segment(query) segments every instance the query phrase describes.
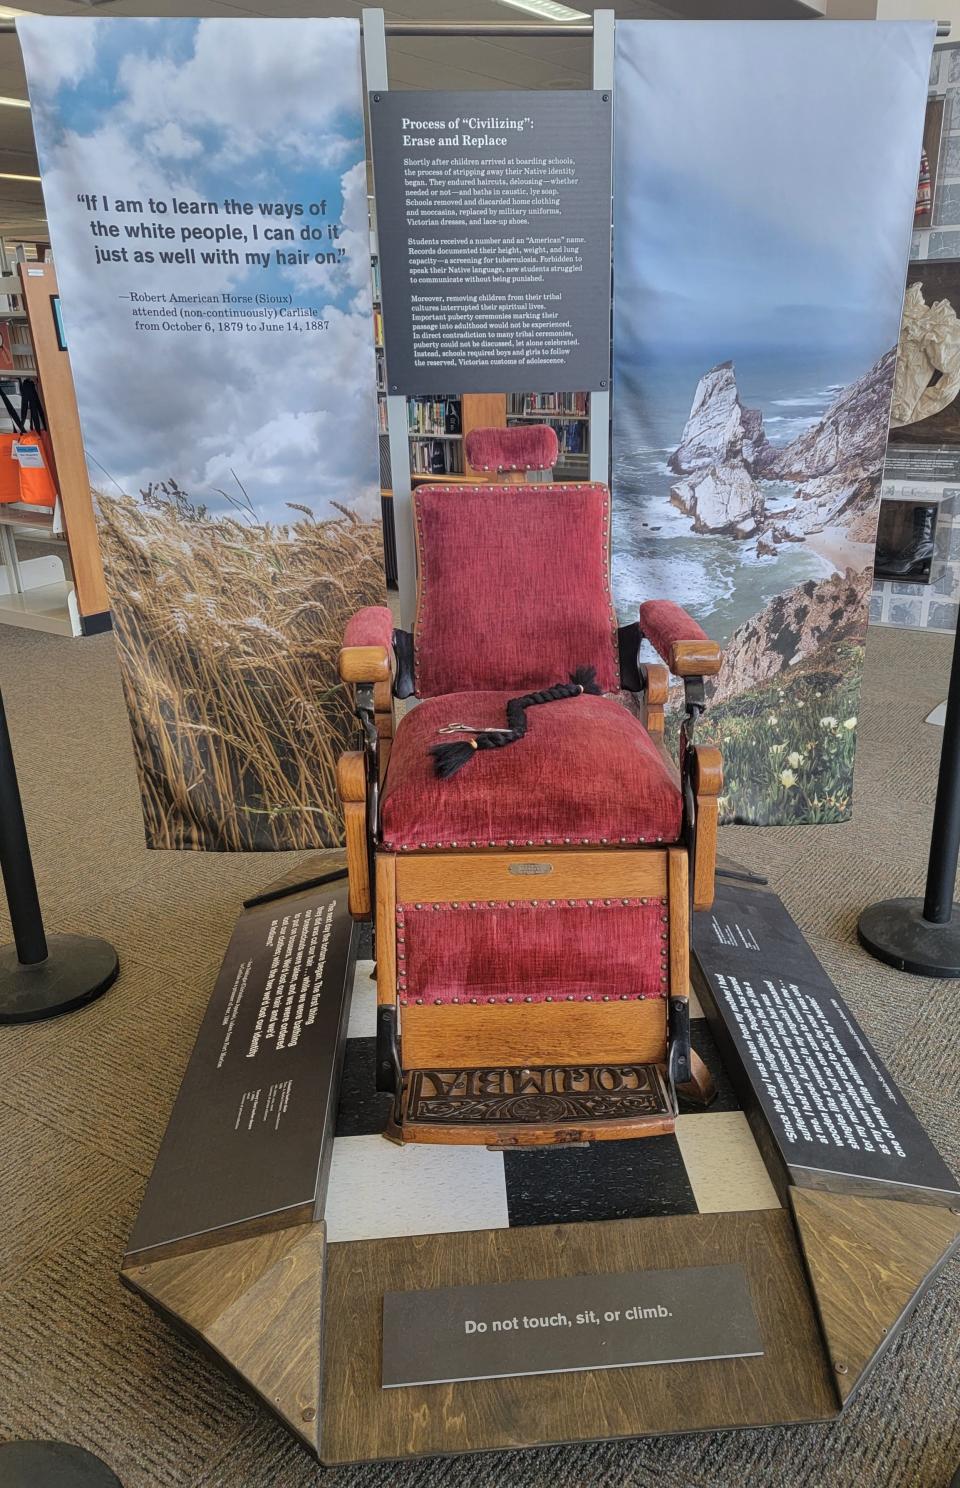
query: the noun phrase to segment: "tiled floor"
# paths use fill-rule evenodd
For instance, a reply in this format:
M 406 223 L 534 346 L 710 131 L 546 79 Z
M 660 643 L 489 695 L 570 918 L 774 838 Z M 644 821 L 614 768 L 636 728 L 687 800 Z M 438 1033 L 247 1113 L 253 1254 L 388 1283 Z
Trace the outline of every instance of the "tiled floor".
M 707 1110 L 683 1103 L 675 1134 L 640 1140 L 596 1143 L 589 1146 L 493 1152 L 481 1147 L 410 1144 L 402 1148 L 382 1138 L 391 1098 L 375 1093 L 375 994 L 370 961 L 357 964 L 326 1213 L 330 1241 L 545 1224 L 777 1207 L 777 1200 L 758 1149 L 717 1054 L 698 1003 L 691 999 L 692 1042 L 715 1076 L 718 1096 Z

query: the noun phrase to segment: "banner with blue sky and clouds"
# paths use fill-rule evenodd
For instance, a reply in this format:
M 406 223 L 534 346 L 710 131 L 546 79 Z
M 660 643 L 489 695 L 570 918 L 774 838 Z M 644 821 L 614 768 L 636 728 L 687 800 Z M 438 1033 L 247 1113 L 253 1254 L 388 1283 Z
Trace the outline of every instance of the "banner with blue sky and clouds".
M 375 370 L 358 23 L 352 20 L 33 18 L 19 20 L 63 315 L 101 533 L 151 845 L 191 847 L 308 847 L 340 840 L 332 768 L 352 726 L 336 683 L 335 659 L 342 623 L 353 608 L 382 594 Z

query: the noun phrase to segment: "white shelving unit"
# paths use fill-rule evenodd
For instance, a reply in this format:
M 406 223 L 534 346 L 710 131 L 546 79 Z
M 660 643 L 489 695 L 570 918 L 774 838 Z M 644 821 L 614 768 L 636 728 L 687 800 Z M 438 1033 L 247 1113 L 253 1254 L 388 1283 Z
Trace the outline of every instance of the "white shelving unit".
M 81 623 L 73 584 L 68 576 L 69 561 L 65 536 L 57 528 L 59 512 L 46 513 L 39 509 L 0 507 L 0 622 L 62 635 L 76 636 L 81 634 Z M 31 544 L 42 545 L 47 551 L 31 557 L 28 551 Z M 26 554 L 18 548 L 18 542 L 27 550 Z

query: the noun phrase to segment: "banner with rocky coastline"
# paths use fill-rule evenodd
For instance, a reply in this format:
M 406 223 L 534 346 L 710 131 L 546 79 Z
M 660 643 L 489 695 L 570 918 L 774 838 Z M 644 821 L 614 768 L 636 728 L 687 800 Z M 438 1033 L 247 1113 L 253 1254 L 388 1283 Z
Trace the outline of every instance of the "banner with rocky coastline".
M 633 620 L 643 599 L 666 597 L 683 604 L 726 650 L 701 729 L 724 753 L 723 820 L 755 824 L 838 822 L 850 817 L 860 683 L 901 304 L 913 219 L 934 25 L 927 23 L 688 23 L 618 22 L 615 98 L 613 497 L 614 594 L 621 623 Z
M 24 17 L 19 21 L 52 240 L 139 778 L 148 847 L 211 850 L 280 850 L 337 845 L 343 833 L 335 763 L 356 728 L 336 667 L 343 626 L 356 608 L 384 600 L 374 349 L 359 30 L 356 19 L 168 19 Z

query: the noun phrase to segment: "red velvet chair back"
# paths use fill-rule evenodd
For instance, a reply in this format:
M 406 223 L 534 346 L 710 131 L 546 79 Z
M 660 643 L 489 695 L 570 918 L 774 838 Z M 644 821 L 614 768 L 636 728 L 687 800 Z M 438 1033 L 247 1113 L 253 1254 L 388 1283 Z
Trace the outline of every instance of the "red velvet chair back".
M 418 556 L 418 606 L 415 630 L 416 695 L 423 697 L 468 690 L 501 689 L 520 694 L 562 682 L 577 666 L 593 665 L 604 692 L 619 688 L 616 627 L 609 582 L 609 494 L 605 486 L 589 484 L 491 485 L 440 485 L 416 488 L 413 498 Z

